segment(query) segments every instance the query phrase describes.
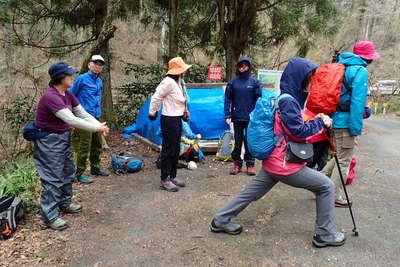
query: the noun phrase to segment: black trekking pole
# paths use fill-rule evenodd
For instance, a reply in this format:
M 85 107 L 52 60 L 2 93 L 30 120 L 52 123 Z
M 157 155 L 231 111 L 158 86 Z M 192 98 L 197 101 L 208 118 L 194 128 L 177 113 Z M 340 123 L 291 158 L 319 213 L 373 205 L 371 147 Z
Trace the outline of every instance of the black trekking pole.
M 337 152 L 336 147 L 333 140 L 334 136 L 331 128 L 325 130 L 329 138 L 330 145 L 335 159 L 339 174 L 341 181 L 345 194 L 348 206 L 352 221 L 354 227 L 352 231 L 353 231 L 354 235 L 357 236 L 359 235 L 359 232 L 356 226 L 356 225 L 352 209 L 352 205 L 350 201 L 349 202 L 349 198 L 345 184 L 342 172 L 340 167 L 339 160 L 337 156 Z

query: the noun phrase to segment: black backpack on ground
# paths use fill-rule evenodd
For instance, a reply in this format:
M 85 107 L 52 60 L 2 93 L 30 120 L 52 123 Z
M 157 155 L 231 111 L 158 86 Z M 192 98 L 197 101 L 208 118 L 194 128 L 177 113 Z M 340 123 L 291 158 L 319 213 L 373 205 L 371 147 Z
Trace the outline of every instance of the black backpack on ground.
M 17 197 L 16 198 L 10 197 L 1 197 L 0 200 L 0 237 L 4 239 L 10 238 L 12 234 L 16 231 L 18 223 L 23 219 L 24 215 L 24 207 L 23 203 L 21 199 Z

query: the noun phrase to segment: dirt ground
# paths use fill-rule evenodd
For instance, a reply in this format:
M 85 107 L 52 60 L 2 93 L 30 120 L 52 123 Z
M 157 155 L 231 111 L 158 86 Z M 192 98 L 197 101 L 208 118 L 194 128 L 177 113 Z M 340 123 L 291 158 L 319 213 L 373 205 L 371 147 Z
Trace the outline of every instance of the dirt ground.
M 95 182 L 89 185 L 74 184 L 75 200 L 81 202 L 85 208 L 82 214 L 65 216 L 70 223 L 70 228 L 61 232 L 49 230 L 42 226 L 37 216 L 30 216 L 11 240 L 1 241 L 0 266 L 215 266 L 400 266 L 400 232 L 398 225 L 400 218 L 399 172 L 400 122 L 384 119 L 372 119 L 368 121 L 366 132 L 360 139 L 356 180 L 348 189 L 354 204 L 354 210 L 360 233 L 359 238 L 351 235 L 352 226 L 348 209 L 337 209 L 337 229 L 346 232 L 348 236 L 347 242 L 343 247 L 318 249 L 311 246 L 315 216 L 315 200 L 311 193 L 279 184 L 263 198 L 249 206 L 236 220 L 244 226 L 244 232 L 238 236 L 210 233 L 209 226 L 213 213 L 245 185 L 252 178 L 244 174 L 233 176 L 228 175 L 230 163 L 215 162 L 212 156 L 207 157 L 208 162 L 195 171 L 180 169 L 179 176 L 189 185 L 175 194 L 159 190 L 159 171 L 154 167 L 155 153 L 133 141 L 126 141 L 116 137 L 108 138 L 113 150 L 127 149 L 144 158 L 145 168 L 141 172 L 122 176 L 96 177 Z

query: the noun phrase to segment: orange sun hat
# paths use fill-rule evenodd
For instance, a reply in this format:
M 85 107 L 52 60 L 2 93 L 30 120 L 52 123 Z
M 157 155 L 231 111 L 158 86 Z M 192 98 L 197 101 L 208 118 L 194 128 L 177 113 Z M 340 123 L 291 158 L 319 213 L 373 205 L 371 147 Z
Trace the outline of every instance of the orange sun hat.
M 179 75 L 187 71 L 193 65 L 189 65 L 185 63 L 181 57 L 174 57 L 176 58 L 172 58 L 169 62 L 169 69 L 167 73 L 167 74 L 174 75 Z

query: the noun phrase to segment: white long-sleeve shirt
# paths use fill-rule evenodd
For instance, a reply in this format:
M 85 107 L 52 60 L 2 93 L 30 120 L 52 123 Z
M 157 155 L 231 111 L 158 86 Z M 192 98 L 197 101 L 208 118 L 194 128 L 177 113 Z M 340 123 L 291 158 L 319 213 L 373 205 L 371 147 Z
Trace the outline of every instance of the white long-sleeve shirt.
M 165 77 L 162 81 L 158 86 L 154 94 L 151 99 L 149 114 L 153 115 L 160 110 L 162 104 L 163 106 L 162 115 L 167 116 L 181 116 L 184 114 L 186 106 L 186 100 L 183 88 L 181 87 L 180 82 L 177 82 L 173 79 L 169 77 Z
M 77 105 L 79 106 L 74 107 L 72 111 L 67 108 L 59 110 L 55 115 L 62 120 L 71 126 L 91 132 L 96 132 L 101 124 L 100 122 L 91 115 L 85 110 L 83 108 L 81 105 Z

